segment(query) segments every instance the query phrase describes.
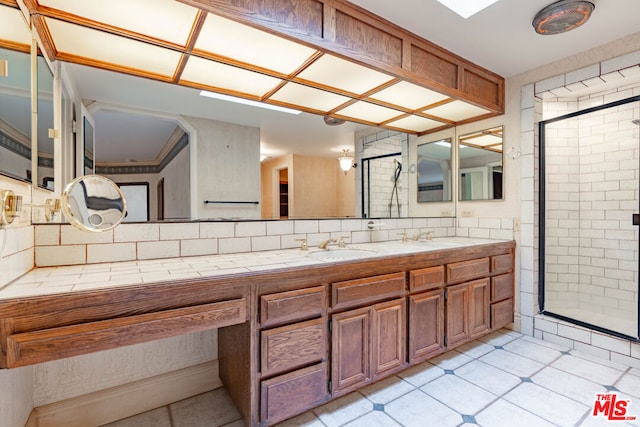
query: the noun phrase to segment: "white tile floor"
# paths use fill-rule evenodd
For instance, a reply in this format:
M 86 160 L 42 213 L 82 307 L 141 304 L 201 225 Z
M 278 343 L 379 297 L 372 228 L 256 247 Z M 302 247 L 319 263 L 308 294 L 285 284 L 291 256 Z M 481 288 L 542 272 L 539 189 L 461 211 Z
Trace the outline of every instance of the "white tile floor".
M 282 423 L 279 427 L 325 427 L 344 426 L 383 427 L 387 426 L 430 427 L 464 426 L 505 427 L 553 426 L 568 427 L 617 427 L 640 426 L 640 370 L 596 358 L 510 331 L 503 330 L 467 344 L 443 355 Z M 238 427 L 244 425 L 224 389 L 219 389 L 111 424 L 110 427 L 209 427 L 213 426 Z M 628 399 L 627 415 L 639 417 L 634 421 L 609 421 L 602 415 L 592 416 L 596 393 L 615 392 L 619 399 Z

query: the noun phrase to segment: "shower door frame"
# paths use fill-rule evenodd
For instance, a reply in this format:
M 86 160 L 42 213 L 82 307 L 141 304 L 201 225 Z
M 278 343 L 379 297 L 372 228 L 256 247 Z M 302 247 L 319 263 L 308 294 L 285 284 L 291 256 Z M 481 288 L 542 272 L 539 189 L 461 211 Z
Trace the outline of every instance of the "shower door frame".
M 371 211 L 371 207 L 370 168 L 370 161 L 385 158 L 402 156 L 402 152 L 398 152 L 394 153 L 386 154 L 365 158 L 362 158 L 360 162 L 361 174 L 361 200 L 362 218 L 373 218 L 369 215 Z M 367 202 L 365 205 L 365 161 L 366 163 L 367 174 L 366 197 Z M 364 209 L 366 204 L 366 210 Z
M 538 208 L 539 221 L 538 252 L 538 297 L 539 313 L 593 330 L 635 342 L 640 342 L 640 259 L 638 267 L 639 270 L 637 312 L 636 336 L 631 336 L 593 324 L 545 310 L 545 231 L 546 196 L 545 145 L 545 125 L 598 111 L 640 101 L 640 95 L 588 108 L 538 122 L 539 171 Z M 640 252 L 640 225 L 636 230 L 639 236 L 638 243 Z

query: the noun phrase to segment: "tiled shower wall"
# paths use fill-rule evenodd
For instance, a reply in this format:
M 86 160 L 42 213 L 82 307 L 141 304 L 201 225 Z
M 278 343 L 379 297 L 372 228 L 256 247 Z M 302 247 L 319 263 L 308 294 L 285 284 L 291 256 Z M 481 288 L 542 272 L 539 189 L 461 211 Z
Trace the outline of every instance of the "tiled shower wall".
M 396 153 L 403 153 L 397 156 L 373 160 L 369 161 L 369 171 L 358 172 L 357 176 L 360 177 L 362 172 L 370 178 L 370 211 L 367 215 L 372 218 L 383 217 L 406 217 L 408 213 L 408 134 L 390 131 L 382 131 L 362 138 L 360 142 L 362 149 L 359 154 L 360 159 Z M 392 194 L 396 167 L 394 159 L 402 164 L 402 169 L 398 183 L 398 199 Z M 397 199 L 400 204 L 400 215 L 398 215 Z M 366 191 L 367 180 L 365 176 L 365 193 Z M 365 167 L 360 160 L 360 168 Z M 361 188 L 358 181 L 357 186 Z
M 539 314 L 538 306 L 537 255 L 538 221 L 536 212 L 538 207 L 537 185 L 538 171 L 538 146 L 537 123 L 543 119 L 543 97 L 550 95 L 557 97 L 558 103 L 549 107 L 545 98 L 544 114 L 546 119 L 568 112 L 627 98 L 639 94 L 637 84 L 624 84 L 624 78 L 638 75 L 640 71 L 640 50 L 632 53 L 522 87 L 521 92 L 521 135 L 522 165 L 521 188 L 522 194 L 521 293 L 522 332 L 610 360 L 640 367 L 640 344 L 617 338 Z M 606 271 L 607 257 L 594 256 L 601 252 L 589 252 L 586 242 L 577 241 L 578 252 L 565 252 L 559 247 L 553 256 L 564 257 L 565 265 L 588 258 L 604 265 L 598 267 L 588 266 L 592 272 Z M 570 99 L 571 89 L 582 89 L 596 86 L 617 81 L 617 87 L 588 97 Z M 630 153 L 616 150 L 609 154 L 609 160 L 623 162 Z M 604 220 L 590 218 L 589 221 L 602 221 L 601 233 L 619 233 L 606 227 L 606 212 Z M 606 203 L 610 190 L 601 190 L 595 201 Z M 566 182 L 560 186 L 563 176 L 556 176 L 558 187 L 567 185 L 580 188 L 580 182 Z M 578 157 L 577 153 L 569 148 L 557 151 L 566 157 Z M 559 194 L 553 197 L 553 203 L 562 203 L 572 196 Z M 607 186 L 606 180 L 594 180 L 592 175 L 591 180 L 584 185 Z M 594 162 L 594 156 L 586 167 L 598 168 L 602 163 Z M 570 208 L 564 218 L 553 218 L 559 221 L 575 221 L 575 217 L 569 220 Z M 611 123 L 600 125 L 617 127 L 618 117 Z M 553 236 L 558 239 L 577 239 L 567 236 Z M 556 273 L 565 274 L 563 268 L 559 267 Z M 636 151 L 635 157 L 629 157 L 637 163 L 638 155 Z M 609 195 L 624 198 L 622 193 Z M 605 239 L 596 238 L 603 246 Z M 604 276 L 609 284 L 611 279 L 621 280 Z M 606 252 L 608 248 L 600 248 Z
M 577 308 L 589 312 L 634 319 L 637 308 L 637 262 L 638 258 L 637 229 L 631 224 L 630 213 L 637 211 L 638 197 L 638 127 L 630 122 L 632 117 L 638 117 L 638 103 L 632 103 L 549 125 L 546 130 L 554 135 L 547 136 L 547 248 L 546 259 L 548 272 L 545 283 L 547 307 Z

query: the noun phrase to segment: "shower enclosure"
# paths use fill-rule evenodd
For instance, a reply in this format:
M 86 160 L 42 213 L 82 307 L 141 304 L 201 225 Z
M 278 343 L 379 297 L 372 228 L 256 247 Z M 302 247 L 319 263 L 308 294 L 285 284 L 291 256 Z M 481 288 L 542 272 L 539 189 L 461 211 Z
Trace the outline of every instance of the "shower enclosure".
M 406 159 L 408 135 L 404 133 L 385 131 L 366 138 L 363 142 L 363 149 L 359 167 L 361 175 L 361 206 L 363 217 L 368 218 L 385 218 L 406 217 L 408 209 L 408 195 Z
M 638 340 L 640 327 L 638 318 L 639 262 L 640 204 L 639 199 L 640 95 L 624 100 L 586 109 L 544 121 L 539 123 L 540 147 L 539 215 L 540 219 L 539 250 L 539 305 L 542 313 L 620 337 Z

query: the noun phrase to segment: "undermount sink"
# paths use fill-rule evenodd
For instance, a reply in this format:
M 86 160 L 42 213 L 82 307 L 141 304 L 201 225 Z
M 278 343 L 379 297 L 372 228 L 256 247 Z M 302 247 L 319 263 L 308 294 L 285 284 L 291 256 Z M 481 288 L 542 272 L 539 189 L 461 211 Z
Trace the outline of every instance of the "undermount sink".
M 371 250 L 356 248 L 331 248 L 327 250 L 321 250 L 309 253 L 310 257 L 321 260 L 345 260 L 356 259 L 371 256 L 377 253 Z
M 440 249 L 453 248 L 462 246 L 460 243 L 456 242 L 445 241 L 435 240 L 423 240 L 419 241 L 415 241 L 415 244 L 432 248 L 436 249 Z

